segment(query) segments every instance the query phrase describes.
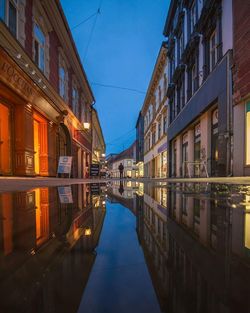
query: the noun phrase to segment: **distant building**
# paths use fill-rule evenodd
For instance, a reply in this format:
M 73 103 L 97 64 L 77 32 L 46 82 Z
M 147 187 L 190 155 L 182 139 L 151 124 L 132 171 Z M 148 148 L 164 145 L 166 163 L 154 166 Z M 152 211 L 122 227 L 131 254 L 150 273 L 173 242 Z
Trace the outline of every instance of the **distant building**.
M 106 148 L 105 142 L 103 134 L 98 115 L 96 109 L 92 109 L 92 135 L 92 163 L 95 163 L 103 165 L 105 160 L 105 156 Z
M 112 178 L 120 178 L 119 165 L 122 163 L 124 167 L 124 177 L 127 178 L 133 178 L 138 177 L 138 168 L 136 165 L 136 142 L 134 142 L 129 148 L 123 151 L 119 154 L 109 159 L 107 165 L 109 170 L 109 174 L 110 174 Z
M 141 112 L 144 119 L 144 176 L 147 177 L 167 177 L 167 98 L 166 94 L 167 88 L 167 54 L 166 43 L 164 42 L 161 47 L 154 69 Z
M 136 127 L 136 164 L 138 167 L 138 177 L 143 177 L 144 175 L 144 118 L 140 112 L 137 120 Z
M 233 69 L 234 87 L 233 111 L 234 119 L 233 123 L 234 125 L 234 144 L 233 167 L 233 172 L 234 176 L 250 176 L 250 52 L 250 42 L 249 38 L 250 26 L 250 8 L 249 1 L 233 0 L 233 32 L 234 54 L 234 65 Z
M 167 38 L 168 79 L 169 117 L 168 135 L 169 157 L 169 173 L 170 177 L 193 176 L 205 176 L 207 169 L 209 176 L 223 176 L 232 174 L 232 96 L 232 79 L 231 74 L 233 41 L 232 34 L 232 0 L 182 1 L 172 0 L 170 6 L 164 30 L 164 34 Z M 238 1 L 240 7 L 242 2 Z

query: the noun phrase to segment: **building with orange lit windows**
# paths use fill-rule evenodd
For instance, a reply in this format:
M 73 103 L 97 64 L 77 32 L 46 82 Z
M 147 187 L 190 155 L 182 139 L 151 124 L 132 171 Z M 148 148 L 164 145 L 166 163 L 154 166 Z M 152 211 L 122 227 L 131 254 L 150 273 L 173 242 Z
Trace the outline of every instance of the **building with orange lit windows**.
M 59 156 L 73 156 L 72 176 L 80 178 L 88 176 L 92 150 L 91 111 L 95 100 L 77 51 L 68 25 L 59 1 L 17 0 L 0 0 L 0 175 L 31 176 L 56 176 Z

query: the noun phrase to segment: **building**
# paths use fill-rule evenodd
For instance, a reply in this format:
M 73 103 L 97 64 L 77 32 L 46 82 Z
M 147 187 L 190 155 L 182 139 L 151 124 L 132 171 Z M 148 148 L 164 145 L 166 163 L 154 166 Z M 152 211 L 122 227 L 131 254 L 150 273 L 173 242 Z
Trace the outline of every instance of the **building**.
M 129 148 L 123 151 L 119 154 L 112 157 L 108 160 L 107 166 L 109 170 L 109 174 L 110 174 L 112 178 L 120 178 L 119 165 L 122 163 L 124 167 L 124 178 L 133 178 L 138 177 L 138 168 L 136 165 L 136 157 L 135 159 L 136 151 L 136 142 L 134 142 Z
M 144 118 L 140 112 L 137 120 L 136 127 L 136 164 L 138 167 L 138 177 L 143 177 L 144 175 Z
M 91 159 L 91 109 L 95 100 L 83 68 L 68 25 L 59 1 L 18 0 L 20 1 L 3 0 L 0 7 L 0 143 L 0 175 L 41 176 L 56 176 L 59 156 L 73 156 L 73 177 L 84 177 L 88 176 Z
M 250 99 L 250 55 L 248 52 L 250 48 L 249 32 L 250 28 L 250 6 L 248 1 L 243 1 L 235 0 L 233 3 L 233 36 L 234 58 L 233 76 L 234 80 L 233 104 L 234 126 L 233 125 L 234 133 L 234 143 L 233 166 L 233 172 L 234 176 L 241 176 L 250 175 Z
M 144 177 L 167 177 L 167 104 L 167 98 L 166 94 L 167 88 L 167 54 L 166 43 L 163 42 L 157 59 L 151 79 L 143 105 L 141 112 L 144 119 Z
M 95 163 L 104 165 L 105 161 L 105 155 L 106 147 L 104 138 L 101 126 L 98 115 L 98 112 L 93 107 L 92 112 L 92 163 Z
M 169 158 L 169 176 L 173 177 L 190 176 L 224 176 L 232 174 L 232 80 L 231 74 L 233 41 L 232 34 L 232 0 L 180 1 L 172 0 L 170 6 L 164 29 L 164 34 L 167 38 L 168 80 L 169 115 L 168 136 Z

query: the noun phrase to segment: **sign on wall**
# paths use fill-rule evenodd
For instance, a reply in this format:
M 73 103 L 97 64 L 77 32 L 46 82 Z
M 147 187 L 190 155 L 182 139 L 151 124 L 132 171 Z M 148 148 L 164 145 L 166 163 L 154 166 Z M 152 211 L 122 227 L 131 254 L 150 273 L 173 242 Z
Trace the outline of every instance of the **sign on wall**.
M 61 156 L 59 157 L 58 168 L 57 173 L 60 174 L 69 174 L 69 178 L 70 177 L 72 164 L 72 156 Z
M 90 167 L 90 176 L 99 176 L 100 170 L 100 166 L 101 165 L 92 163 Z

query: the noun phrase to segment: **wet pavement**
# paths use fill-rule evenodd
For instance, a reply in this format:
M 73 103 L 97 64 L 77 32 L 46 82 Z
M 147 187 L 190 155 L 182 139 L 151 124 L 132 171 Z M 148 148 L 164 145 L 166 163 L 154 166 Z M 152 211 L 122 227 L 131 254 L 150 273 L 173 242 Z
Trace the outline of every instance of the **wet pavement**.
M 133 181 L 114 181 L 109 183 L 79 184 L 67 186 L 54 186 L 0 193 L 0 312 L 9 313 L 121 313 L 125 312 L 146 313 L 162 312 L 177 313 L 216 312 L 221 313 L 242 312 L 250 312 L 250 185 L 213 184 L 203 183 L 178 183 L 173 184 L 159 183 L 150 184 Z

